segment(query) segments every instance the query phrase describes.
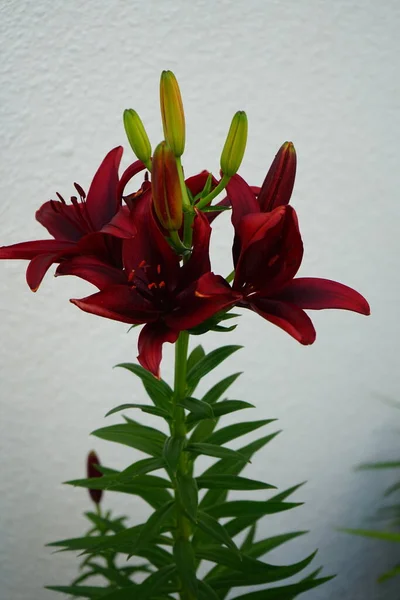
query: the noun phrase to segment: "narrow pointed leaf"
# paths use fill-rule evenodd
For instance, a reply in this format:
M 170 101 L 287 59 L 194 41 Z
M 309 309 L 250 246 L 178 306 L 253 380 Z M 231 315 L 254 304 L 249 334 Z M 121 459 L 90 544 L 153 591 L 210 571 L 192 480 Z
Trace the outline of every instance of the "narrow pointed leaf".
M 205 402 L 196 398 L 188 397 L 181 401 L 178 405 L 186 409 L 197 419 L 211 418 L 212 420 L 214 417 L 214 412 L 212 406 Z
M 162 525 L 171 517 L 175 505 L 174 501 L 170 501 L 156 510 L 149 518 L 141 529 L 136 542 L 136 548 L 145 547 L 158 535 Z
M 315 579 L 284 586 L 275 587 L 265 590 L 259 590 L 242 595 L 236 596 L 234 600 L 293 600 L 299 595 L 307 591 L 325 583 L 331 580 L 333 577 L 325 577 L 323 578 Z
M 220 364 L 232 354 L 241 348 L 241 346 L 225 346 L 215 349 L 194 365 L 194 367 L 187 373 L 187 384 L 191 394 L 201 379 Z
M 276 489 L 276 486 L 266 483 L 233 475 L 227 475 L 220 474 L 216 475 L 208 475 L 197 477 L 197 483 L 199 488 L 214 489 L 237 490 L 247 490 L 270 489 Z
M 206 442 L 217 444 L 224 444 L 246 434 L 275 421 L 275 419 L 264 419 L 264 420 L 236 423 L 227 426 L 215 431 L 207 438 Z
M 180 539 L 178 538 L 174 545 L 174 556 L 178 573 L 183 585 L 190 593 L 195 598 L 197 598 L 198 588 L 196 574 L 196 563 L 192 545 L 188 540 Z
M 185 439 L 181 437 L 171 436 L 165 439 L 165 443 L 163 449 L 163 456 L 164 460 L 170 471 L 173 476 L 176 472 L 178 464 L 181 454 L 183 448 L 185 444 Z
M 233 517 L 239 517 L 243 516 L 257 518 L 268 514 L 272 514 L 292 509 L 302 505 L 304 503 L 292 503 L 264 501 L 242 500 L 236 500 L 213 506 L 207 508 L 207 512 L 216 518 Z
M 140 378 L 149 396 L 155 405 L 168 411 L 172 400 L 173 392 L 169 385 L 164 381 L 155 377 L 148 371 L 139 365 L 132 363 L 122 363 L 115 366 L 120 367 L 128 370 Z
M 387 461 L 385 462 L 367 463 L 359 465 L 357 468 L 359 470 L 390 469 L 395 468 L 400 468 L 400 462 L 398 461 Z
M 161 456 L 166 435 L 153 428 L 139 424 L 133 421 L 127 423 L 117 424 L 102 428 L 91 433 L 98 438 L 129 446 L 153 456 Z
M 198 490 L 196 480 L 192 476 L 179 473 L 177 475 L 177 488 L 180 500 L 183 507 L 191 518 L 196 522 L 197 517 L 198 497 Z
M 205 533 L 218 542 L 226 546 L 235 552 L 240 553 L 235 543 L 229 535 L 224 526 L 219 523 L 215 518 L 208 514 L 203 511 L 198 511 L 198 525 Z
M 216 384 L 207 392 L 203 398 L 203 401 L 212 404 L 218 401 L 220 398 L 242 373 L 238 372 L 227 377 L 220 381 Z
M 201 600 L 220 600 L 220 598 L 216 591 L 204 581 L 198 580 L 199 598 Z
M 234 460 L 248 462 L 247 458 L 240 453 L 234 450 L 213 444 L 205 443 L 190 443 L 186 448 L 186 450 L 195 454 L 201 454 L 214 457 L 221 458 L 236 459 Z
M 360 529 L 349 529 L 340 529 L 340 531 L 356 535 L 370 538 L 383 540 L 391 542 L 400 543 L 400 533 L 398 533 L 387 531 L 383 531 Z
M 194 366 L 196 364 L 202 359 L 204 358 L 205 354 L 204 348 L 200 345 L 197 345 L 191 352 L 188 358 L 187 365 L 187 371 L 189 372 Z
M 122 481 L 137 477 L 165 467 L 165 460 L 161 457 L 156 458 L 149 458 L 143 459 L 134 463 L 119 473 L 118 478 L 119 481 Z
M 201 421 L 196 425 L 194 423 L 195 427 L 190 438 L 191 443 L 204 441 L 210 437 L 215 428 L 217 424 L 217 419 L 205 419 Z M 189 430 L 192 428 L 187 426 L 187 429 Z
M 123 404 L 116 407 L 112 409 L 106 413 L 105 417 L 109 416 L 118 412 L 133 408 L 139 409 L 143 412 L 157 416 L 161 417 L 168 421 L 171 419 L 171 416 L 166 410 L 153 406 L 141 404 L 134 404 L 136 403 L 131 404 Z

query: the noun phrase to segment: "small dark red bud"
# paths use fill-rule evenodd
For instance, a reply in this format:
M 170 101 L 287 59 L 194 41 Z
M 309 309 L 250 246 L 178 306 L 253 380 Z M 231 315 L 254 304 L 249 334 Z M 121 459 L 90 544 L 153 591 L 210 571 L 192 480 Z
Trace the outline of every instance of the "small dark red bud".
M 289 203 L 294 185 L 296 170 L 296 154 L 294 146 L 291 142 L 285 142 L 281 147 L 276 155 L 266 176 L 258 196 L 258 200 L 262 212 L 269 212 L 279 206 L 287 205 Z
M 100 465 L 100 462 L 95 452 L 91 451 L 88 456 L 87 461 L 87 478 L 93 478 L 102 477 L 102 473 L 96 468 L 96 465 Z M 100 503 L 103 492 L 102 490 L 93 489 L 89 489 L 89 494 L 91 498 L 96 505 Z

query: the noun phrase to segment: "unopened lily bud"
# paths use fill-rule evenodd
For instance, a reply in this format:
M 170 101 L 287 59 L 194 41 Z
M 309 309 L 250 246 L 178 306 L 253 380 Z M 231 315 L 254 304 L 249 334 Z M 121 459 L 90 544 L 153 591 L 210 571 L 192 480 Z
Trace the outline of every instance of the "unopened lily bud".
M 164 135 L 166 141 L 172 150 L 175 156 L 179 157 L 183 154 L 185 146 L 185 120 L 181 95 L 178 83 L 174 74 L 170 71 L 163 71 L 161 75 L 160 86 L 160 102 Z
M 248 123 L 246 113 L 243 111 L 238 111 L 233 117 L 226 141 L 221 156 L 220 164 L 223 175 L 230 177 L 236 174 L 241 164 L 245 150 L 247 141 Z
M 88 456 L 87 461 L 87 474 L 88 478 L 93 478 L 102 477 L 102 473 L 98 470 L 97 471 L 96 465 L 100 465 L 100 462 L 95 452 L 91 451 Z M 89 494 L 91 498 L 96 505 L 100 503 L 103 492 L 102 490 L 93 489 L 89 489 Z
M 177 162 L 173 151 L 165 141 L 157 146 L 154 152 L 152 166 L 152 191 L 153 203 L 155 211 L 161 226 L 170 231 L 175 231 L 179 230 L 182 224 L 182 193 L 179 178 Z
M 127 137 L 133 151 L 139 160 L 146 164 L 148 163 L 151 157 L 151 145 L 142 121 L 136 111 L 132 109 L 125 109 L 123 116 L 124 125 Z
M 258 196 L 258 200 L 262 212 L 269 212 L 279 206 L 286 205 L 289 203 L 294 185 L 296 170 L 296 152 L 292 142 L 285 142 L 281 147 L 276 155 L 266 176 Z

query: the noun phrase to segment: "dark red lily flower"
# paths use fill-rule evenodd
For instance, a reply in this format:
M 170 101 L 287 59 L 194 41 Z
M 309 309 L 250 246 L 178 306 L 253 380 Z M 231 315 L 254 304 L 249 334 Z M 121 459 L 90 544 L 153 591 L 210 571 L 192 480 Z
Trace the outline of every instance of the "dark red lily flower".
M 80 199 L 75 196 L 71 197 L 71 204 L 67 204 L 59 194 L 57 201 L 51 200 L 43 204 L 36 213 L 36 218 L 55 239 L 49 239 L 18 243 L 0 248 L 0 259 L 23 259 L 30 260 L 26 274 L 28 285 L 33 291 L 37 290 L 45 274 L 51 265 L 77 255 L 87 255 L 96 256 L 112 264 L 121 264 L 121 239 L 134 235 L 136 230 L 130 216 L 128 207 L 121 207 L 122 194 L 127 181 L 144 168 L 143 162 L 137 161 L 128 168 L 120 179 L 118 175 L 118 171 L 123 151 L 121 146 L 110 151 L 101 164 L 94 177 L 87 196 L 79 184 L 74 184 Z
M 238 215 L 234 213 L 235 229 L 236 233 L 233 254 L 235 269 L 235 276 L 232 287 L 230 301 L 227 296 L 228 285 L 225 280 L 210 273 L 205 275 L 199 280 L 196 293 L 202 298 L 210 300 L 214 298 L 220 310 L 224 300 L 226 308 L 234 304 L 249 308 L 284 330 L 301 343 L 306 345 L 314 342 L 316 335 L 312 322 L 303 309 L 325 309 L 329 308 L 344 309 L 367 315 L 371 312 L 367 301 L 355 290 L 337 282 L 318 278 L 294 278 L 300 266 L 303 255 L 303 246 L 294 209 L 288 205 L 280 206 L 268 213 L 255 212 L 247 214 L 238 219 Z
M 199 212 L 194 220 L 193 243 L 193 252 L 188 262 L 181 267 L 179 256 L 172 250 L 155 221 L 148 198 L 145 193 L 133 206 L 134 220 L 138 225 L 137 234 L 132 238 L 123 242 L 124 271 L 122 271 L 93 258 L 90 265 L 86 260 L 77 257 L 65 263 L 69 274 L 73 274 L 90 281 L 101 290 L 87 298 L 70 300 L 77 306 L 87 312 L 129 324 L 145 324 L 140 334 L 138 342 L 140 364 L 155 375 L 159 377 L 159 367 L 162 355 L 162 346 L 164 342 L 175 343 L 182 329 L 195 327 L 214 314 L 217 309 L 214 301 L 203 300 L 195 295 L 197 279 L 210 270 L 209 252 L 210 226 L 205 216 Z M 181 327 L 180 316 L 185 318 L 185 327 Z M 65 265 L 60 265 L 61 275 Z
M 103 477 L 102 473 L 95 467 L 100 464 L 97 454 L 93 450 L 88 454 L 87 461 L 87 477 L 92 478 Z M 91 498 L 95 504 L 99 504 L 101 500 L 103 492 L 102 490 L 94 489 L 88 489 L 89 494 Z

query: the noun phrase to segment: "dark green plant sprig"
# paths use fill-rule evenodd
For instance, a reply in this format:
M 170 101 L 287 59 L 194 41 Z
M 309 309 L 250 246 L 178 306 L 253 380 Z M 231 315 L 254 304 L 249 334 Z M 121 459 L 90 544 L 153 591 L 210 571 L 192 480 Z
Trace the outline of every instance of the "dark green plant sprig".
M 290 500 L 302 483 L 279 493 L 273 484 L 243 476 L 242 472 L 255 454 L 270 443 L 280 431 L 270 432 L 234 450 L 227 445 L 245 435 L 272 424 L 275 419 L 245 420 L 220 427 L 220 420 L 225 415 L 252 408 L 250 403 L 228 398 L 225 394 L 241 373 L 235 373 L 217 382 L 204 394 L 197 397 L 196 390 L 203 379 L 229 357 L 239 350 L 240 346 L 228 345 L 206 353 L 200 344 L 187 355 L 189 334 L 183 333 L 176 347 L 176 375 L 173 389 L 163 379 L 157 379 L 140 366 L 128 362 L 118 365 L 140 378 L 152 404 L 123 404 L 111 410 L 108 414 L 134 409 L 161 419 L 161 428 L 150 427 L 125 415 L 124 422 L 104 427 L 93 432 L 95 437 L 139 450 L 147 456 L 119 471 L 99 466 L 102 476 L 69 481 L 68 484 L 93 490 L 104 490 L 134 495 L 142 499 L 154 510 L 146 522 L 126 528 L 121 520 L 114 521 L 107 515 L 87 514 L 95 528 L 84 537 L 53 542 L 52 547 L 84 553 L 85 572 L 70 586 L 51 586 L 52 590 L 61 591 L 77 597 L 110 600 L 173 599 L 177 593 L 182 600 L 223 600 L 231 590 L 236 590 L 236 600 L 290 599 L 327 581 L 331 577 L 319 577 L 319 570 L 302 577 L 295 583 L 286 584 L 285 580 L 302 573 L 312 562 L 315 552 L 298 562 L 288 565 L 274 565 L 262 560 L 270 551 L 308 532 L 296 531 L 259 539 L 256 534 L 260 520 L 267 516 L 295 508 L 302 504 Z M 107 580 L 106 588 L 81 585 L 94 575 L 103 575 Z M 118 560 L 124 557 L 147 561 L 137 567 L 117 567 Z M 201 455 L 216 459 L 211 466 L 201 471 L 196 463 Z M 272 583 L 273 587 L 241 594 L 242 587 Z M 204 577 L 199 577 L 199 568 L 204 560 L 212 565 Z M 244 492 L 248 496 L 241 499 L 230 499 L 231 490 Z M 257 500 L 252 495 L 258 490 L 262 495 Z

